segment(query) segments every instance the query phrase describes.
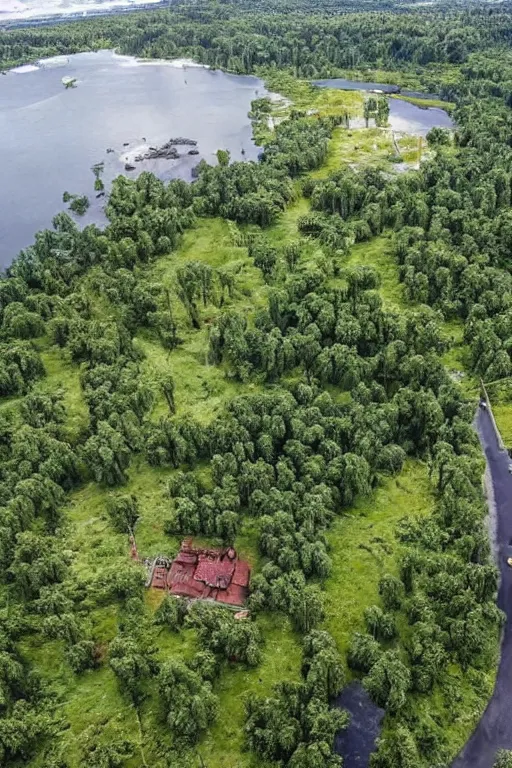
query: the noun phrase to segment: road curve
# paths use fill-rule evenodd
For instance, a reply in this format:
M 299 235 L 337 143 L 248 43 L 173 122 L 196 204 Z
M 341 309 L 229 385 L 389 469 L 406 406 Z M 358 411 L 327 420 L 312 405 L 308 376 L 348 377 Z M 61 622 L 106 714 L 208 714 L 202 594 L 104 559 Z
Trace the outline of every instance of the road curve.
M 493 694 L 475 730 L 459 755 L 452 764 L 452 768 L 492 768 L 498 749 L 512 749 L 512 568 L 508 567 L 506 560 L 512 553 L 512 476 L 508 470 L 509 459 L 506 451 L 500 451 L 496 434 L 488 410 L 479 409 L 477 420 L 477 430 L 491 476 L 496 510 L 496 542 L 501 580 L 498 595 L 498 606 L 507 614 L 502 640 L 500 661 Z

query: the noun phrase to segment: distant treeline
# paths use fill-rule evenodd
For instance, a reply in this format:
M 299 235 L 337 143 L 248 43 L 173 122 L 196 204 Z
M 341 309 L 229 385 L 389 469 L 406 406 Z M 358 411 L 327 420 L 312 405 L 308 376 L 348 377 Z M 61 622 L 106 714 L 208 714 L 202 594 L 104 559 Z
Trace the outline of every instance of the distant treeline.
M 371 67 L 386 70 L 408 70 L 414 72 L 427 88 L 452 96 L 461 85 L 457 66 L 472 61 L 475 54 L 510 45 L 512 38 L 512 19 L 507 12 L 480 7 L 470 10 L 422 10 L 400 15 L 392 11 L 333 14 L 327 5 L 308 6 L 312 16 L 301 12 L 300 6 L 290 13 L 285 5 L 268 13 L 264 6 L 256 12 L 243 4 L 214 4 L 201 2 L 193 5 L 174 5 L 165 10 L 111 16 L 65 24 L 8 30 L 3 34 L 0 52 L 0 66 L 4 68 L 46 56 L 115 47 L 123 53 L 155 58 L 190 57 L 211 66 L 242 73 L 252 73 L 259 67 L 288 68 L 301 77 L 334 76 L 342 69 Z

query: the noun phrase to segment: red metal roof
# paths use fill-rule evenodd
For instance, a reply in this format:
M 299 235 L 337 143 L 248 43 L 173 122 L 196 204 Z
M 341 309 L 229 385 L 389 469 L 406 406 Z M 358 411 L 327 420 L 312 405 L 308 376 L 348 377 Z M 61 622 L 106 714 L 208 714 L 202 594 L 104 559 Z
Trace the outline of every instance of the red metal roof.
M 226 590 L 220 590 L 216 600 L 219 602 L 235 606 L 242 606 L 247 598 L 248 594 L 248 588 L 233 584 Z
M 232 578 L 235 568 L 235 563 L 227 559 L 222 561 L 218 559 L 214 560 L 207 558 L 202 558 L 200 555 L 198 564 L 194 574 L 194 579 L 198 581 L 202 581 L 211 586 L 227 589 Z
M 234 606 L 242 606 L 247 598 L 250 570 L 248 563 L 238 560 L 235 549 L 206 549 L 194 548 L 190 539 L 182 542 L 182 548 L 168 570 L 163 566 L 155 566 L 151 586 L 158 588 L 168 588 L 171 594 L 194 599 L 210 599 Z
M 174 562 L 178 562 L 182 564 L 196 564 L 198 560 L 198 554 L 184 551 L 180 551 L 177 556 Z
M 164 567 L 156 567 L 153 574 L 152 586 L 156 588 L 165 589 L 167 577 L 167 569 Z
M 237 560 L 235 569 L 232 581 L 233 584 L 244 587 L 247 587 L 249 583 L 250 573 L 250 568 L 248 563 L 244 561 Z
M 178 596 L 193 598 L 197 599 L 201 597 L 205 586 L 191 580 L 190 581 L 177 583 L 171 585 L 170 590 L 171 594 Z
M 168 576 L 168 586 L 171 582 L 174 583 L 185 582 L 193 578 L 193 575 L 195 571 L 195 565 L 191 564 L 183 565 L 175 560 L 171 566 Z

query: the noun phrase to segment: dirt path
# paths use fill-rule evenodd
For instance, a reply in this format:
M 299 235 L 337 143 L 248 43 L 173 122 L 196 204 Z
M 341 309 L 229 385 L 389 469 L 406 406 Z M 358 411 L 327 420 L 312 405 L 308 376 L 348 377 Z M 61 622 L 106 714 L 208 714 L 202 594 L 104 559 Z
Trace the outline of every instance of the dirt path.
M 492 768 L 496 753 L 500 749 L 512 749 L 512 568 L 507 567 L 506 560 L 512 553 L 512 476 L 508 471 L 509 458 L 505 451 L 500 450 L 497 437 L 489 413 L 481 409 L 477 418 L 477 427 L 480 441 L 485 454 L 493 485 L 496 520 L 497 550 L 501 578 L 498 596 L 498 605 L 506 614 L 506 622 L 502 639 L 501 656 L 494 692 L 484 713 L 474 732 L 459 755 L 452 764 L 452 768 Z

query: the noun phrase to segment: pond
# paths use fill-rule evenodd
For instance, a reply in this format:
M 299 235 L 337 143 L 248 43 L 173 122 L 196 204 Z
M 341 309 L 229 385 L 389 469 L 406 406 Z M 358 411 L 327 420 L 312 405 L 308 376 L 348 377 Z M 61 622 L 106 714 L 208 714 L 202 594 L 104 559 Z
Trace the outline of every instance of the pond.
M 394 98 L 389 100 L 390 107 L 389 122 L 390 127 L 395 131 L 424 136 L 434 127 L 449 128 L 453 128 L 454 124 L 447 112 L 437 107 L 424 108 L 403 100 Z
M 106 184 L 125 169 L 126 162 L 136 167 L 125 174 L 134 177 L 145 169 L 163 178 L 181 177 L 190 180 L 192 168 L 203 158 L 214 164 L 216 149 L 228 149 L 233 159 L 257 159 L 260 149 L 252 141 L 252 128 L 248 115 L 251 101 L 267 93 L 258 78 L 212 71 L 189 62 L 142 62 L 106 51 L 50 59 L 13 70 L 0 78 L 0 134 L 2 138 L 1 172 L 4 181 L 0 190 L 0 267 L 8 265 L 20 249 L 30 244 L 36 231 L 50 225 L 52 217 L 65 207 L 62 201 L 63 191 L 89 196 L 91 207 L 81 222 L 103 222 L 103 200 L 95 198 L 92 166 L 104 161 L 103 180 Z M 195 141 L 197 145 L 176 145 L 179 159 L 150 159 L 135 163 L 135 157 L 174 138 L 181 137 Z M 63 79 L 76 79 L 75 87 L 65 88 Z
M 433 127 L 452 128 L 454 124 L 447 112 L 437 107 L 421 107 L 398 98 L 390 98 L 389 103 L 390 107 L 389 126 L 395 131 L 425 136 Z M 316 86 L 345 90 L 355 90 L 372 91 L 379 90 L 385 94 L 396 94 L 400 92 L 397 86 L 377 83 L 353 81 L 337 78 L 335 79 L 313 81 Z M 409 94 L 424 98 L 434 98 L 435 94 L 423 94 L 408 92 L 402 92 L 402 96 Z
M 368 768 L 371 754 L 375 751 L 377 738 L 379 738 L 384 711 L 374 704 L 360 683 L 355 681 L 345 687 L 334 702 L 334 706 L 348 711 L 350 715 L 350 721 L 348 727 L 336 735 L 335 742 L 335 752 L 343 758 L 343 768 Z

